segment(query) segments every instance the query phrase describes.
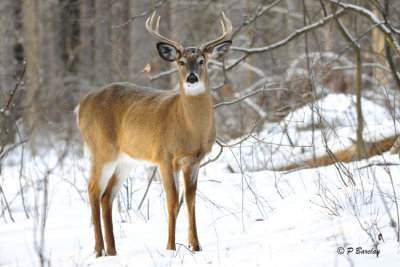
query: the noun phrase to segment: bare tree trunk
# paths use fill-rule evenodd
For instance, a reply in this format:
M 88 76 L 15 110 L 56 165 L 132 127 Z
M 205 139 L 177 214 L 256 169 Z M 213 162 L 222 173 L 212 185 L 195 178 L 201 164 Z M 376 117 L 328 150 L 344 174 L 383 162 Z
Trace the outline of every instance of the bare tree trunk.
M 331 71 L 324 80 L 330 92 L 335 93 L 343 93 L 347 92 L 347 84 L 346 86 L 344 75 L 342 71 Z M 341 51 L 341 44 L 337 41 L 340 37 L 340 32 L 333 30 L 334 24 L 329 23 L 327 29 L 324 33 L 325 42 L 325 46 L 324 48 L 325 52 L 331 52 L 339 55 Z
M 60 0 L 61 7 L 60 14 L 61 21 L 59 30 L 61 38 L 61 58 L 65 67 L 65 71 L 68 73 L 75 74 L 78 72 L 78 58 L 76 55 L 79 49 L 80 41 L 80 28 L 79 21 L 80 15 L 79 0 Z
M 339 18 L 335 17 L 335 22 L 343 37 L 349 44 L 353 49 L 355 55 L 356 65 L 356 83 L 355 88 L 356 100 L 357 122 L 357 142 L 356 151 L 357 159 L 362 159 L 364 154 L 363 126 L 364 119 L 362 113 L 361 93 L 362 87 L 362 69 L 361 54 L 359 44 L 356 39 L 350 36 L 348 31 L 345 27 L 340 21 Z
M 121 51 L 122 56 L 121 60 L 122 70 L 122 76 L 124 80 L 129 80 L 130 72 L 130 65 L 131 43 L 131 23 L 128 23 L 127 25 L 123 27 L 122 32 L 123 39 Z M 131 15 L 131 5 L 130 0 L 124 0 L 122 4 L 122 14 L 123 22 L 127 21 L 130 19 Z
M 103 85 L 112 81 L 111 64 L 112 55 L 111 24 L 111 8 L 112 2 L 108 1 L 95 1 L 95 22 L 94 26 L 95 30 L 94 47 L 94 64 L 95 70 L 94 76 L 95 80 L 95 84 L 99 85 Z
M 365 151 L 364 150 L 363 129 L 363 125 L 364 121 L 362 113 L 361 93 L 362 87 L 362 66 L 360 48 L 358 45 L 353 45 L 353 49 L 355 53 L 356 63 L 356 88 L 355 86 L 356 100 L 357 122 L 357 158 L 358 160 L 362 159 Z
M 249 70 L 248 72 L 247 79 L 247 87 L 249 87 L 253 84 L 254 74 L 253 76 L 253 71 Z M 251 14 L 251 0 L 246 0 L 246 11 L 247 15 Z M 251 42 L 253 38 L 253 36 L 252 32 L 250 28 L 248 28 L 247 32 L 247 36 L 248 42 Z M 247 58 L 247 62 L 251 65 L 253 64 L 253 58 L 254 57 L 250 56 Z
M 12 75 L 15 71 L 16 63 L 13 51 L 13 46 L 17 41 L 18 37 L 15 20 L 19 19 L 20 11 L 20 2 L 18 1 L 12 2 L 7 0 L 0 8 L 0 73 L 0 106 L 3 102 L 7 96 L 6 88 L 11 88 L 13 83 L 12 79 Z M 15 11 L 10 13 L 10 10 Z M 19 12 L 17 11 L 19 8 Z
M 39 127 L 39 121 L 37 121 L 38 105 L 37 101 L 38 97 L 39 79 L 39 70 L 40 62 L 38 61 L 37 48 L 37 26 L 36 28 L 37 20 L 37 8 L 34 0 L 22 0 L 22 21 L 24 38 L 25 56 L 26 54 L 27 67 L 25 99 L 25 105 L 28 107 L 24 113 L 25 126 L 32 137 L 35 130 Z M 33 151 L 35 147 L 34 138 L 32 138 L 30 144 Z
M 177 7 L 177 3 L 176 1 L 172 1 L 169 5 L 169 10 L 168 19 L 169 21 L 168 25 L 170 29 L 176 29 L 179 24 L 176 20 L 177 20 L 177 16 L 175 15 L 177 11 L 176 9 Z M 169 79 L 169 88 L 174 88 L 178 83 L 178 75 L 171 75 Z
M 386 59 L 390 67 L 392 74 L 397 90 L 400 90 L 400 77 L 397 72 L 397 70 L 395 66 L 395 63 L 393 62 L 391 50 L 391 44 L 385 39 L 385 45 Z M 384 10 L 388 18 L 390 15 L 389 0 L 385 0 L 384 5 Z
M 314 110 L 314 106 L 316 101 L 316 95 L 313 70 L 310 63 L 309 54 L 309 50 L 308 33 L 305 33 L 304 38 L 305 46 L 307 77 L 308 75 L 307 89 L 306 87 L 308 97 L 311 101 L 311 109 Z M 314 117 L 318 115 L 314 112 L 311 112 L 311 120 L 312 136 L 311 140 L 312 150 L 312 155 L 314 163 L 316 164 L 315 138 L 315 128 L 316 130 L 315 123 L 316 119 Z M 307 24 L 307 7 L 305 1 L 305 0 L 302 1 L 303 9 L 303 25 L 306 26 Z
M 385 37 L 379 28 L 374 28 L 372 31 L 372 47 L 374 54 L 374 62 L 379 63 L 377 64 L 385 65 L 385 56 L 384 58 L 385 50 Z M 386 72 L 380 68 L 374 68 L 374 72 L 376 75 L 376 79 L 384 86 L 388 84 L 388 77 L 386 76 Z M 379 17 L 379 13 L 377 9 L 375 8 L 374 7 L 373 12 L 375 16 Z
M 60 78 L 62 65 L 61 58 L 59 57 L 60 41 L 61 36 L 58 31 L 58 26 L 64 23 L 61 19 L 59 15 L 60 11 L 60 4 L 56 1 L 44 1 L 40 1 L 38 13 L 40 14 L 41 22 L 41 27 L 39 35 L 38 33 L 40 52 L 40 57 L 42 62 L 43 76 L 43 83 L 47 85 L 47 90 L 52 88 L 54 86 L 54 82 Z
M 14 1 L 7 1 L 0 7 L 0 94 L 0 108 L 3 112 L 0 112 L 0 151 L 8 144 L 14 141 L 16 130 L 16 121 L 20 118 L 22 114 L 16 111 L 21 107 L 21 99 L 22 92 L 21 88 L 17 88 L 17 90 L 13 92 L 16 82 L 15 77 L 19 77 L 18 74 L 22 72 L 23 68 L 24 54 L 24 48 L 20 42 L 20 38 L 22 30 L 21 17 L 21 0 L 16 0 Z M 12 98 L 12 106 L 10 100 L 11 96 Z M 5 107 L 9 104 L 9 108 Z
M 114 81 L 118 81 L 122 80 L 125 81 L 129 80 L 130 45 L 131 43 L 130 29 L 132 24 L 130 23 L 124 23 L 130 19 L 130 0 L 123 0 L 112 5 L 112 21 L 113 25 L 124 25 L 120 27 L 114 27 L 111 29 L 112 43 L 112 69 L 111 67 L 112 74 L 112 78 Z
M 94 0 L 81 0 L 80 9 L 81 18 L 80 19 L 80 32 L 81 30 L 80 40 L 82 48 L 79 54 L 79 74 L 84 80 L 88 80 L 90 81 L 94 80 L 94 34 L 95 5 Z

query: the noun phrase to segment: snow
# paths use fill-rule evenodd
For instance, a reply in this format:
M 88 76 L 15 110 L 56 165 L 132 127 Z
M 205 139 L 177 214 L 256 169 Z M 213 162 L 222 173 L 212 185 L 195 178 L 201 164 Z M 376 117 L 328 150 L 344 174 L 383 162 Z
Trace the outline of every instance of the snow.
M 8 212 L 4 211 L 0 218 L 0 266 L 40 266 L 36 245 L 40 240 L 45 179 L 48 181 L 48 203 L 44 248 L 44 257 L 54 266 L 275 266 L 398 266 L 400 249 L 396 234 L 399 221 L 395 201 L 399 201 L 400 183 L 399 156 L 386 153 L 366 160 L 323 167 L 286 172 L 272 171 L 262 167 L 260 158 L 273 162 L 270 158 L 276 157 L 276 163 L 284 153 L 282 144 L 272 156 L 260 146 L 255 147 L 255 140 L 250 140 L 240 148 L 224 151 L 221 158 L 200 170 L 196 203 L 197 225 L 202 251 L 194 253 L 187 249 L 187 215 L 184 203 L 178 216 L 176 233 L 177 251 L 167 251 L 167 213 L 163 189 L 159 179 L 153 182 L 141 210 L 137 209 L 147 187 L 150 169 L 137 167 L 131 173 L 127 184 L 129 190 L 123 187 L 113 208 L 114 228 L 118 256 L 95 258 L 93 250 L 94 238 L 86 189 L 90 162 L 79 154 L 69 150 L 65 157 L 54 148 L 34 156 L 25 150 L 21 171 L 21 149 L 14 150 L 4 162 L 0 182 L 10 206 L 15 222 L 11 222 Z M 282 136 L 282 127 L 286 129 L 297 143 L 311 134 L 309 130 L 300 131 L 311 124 L 311 109 L 318 110 L 322 115 L 324 127 L 332 129 L 332 136 L 344 143 L 348 133 L 354 133 L 354 97 L 342 95 L 329 95 L 310 106 L 305 106 L 288 115 L 286 122 L 267 126 L 258 136 L 264 140 L 283 143 L 289 141 Z M 393 120 L 384 108 L 363 98 L 363 107 L 367 128 L 365 135 L 380 127 L 394 129 Z M 380 254 L 356 254 L 357 247 L 367 251 L 374 248 L 375 241 Z M 24 190 L 25 203 L 30 217 L 26 218 L 20 192 L 20 182 Z M 226 167 L 227 163 L 237 172 L 231 174 Z M 342 255 L 337 252 L 342 246 L 346 252 Z M 350 185 L 349 176 L 355 181 L 355 185 Z M 132 202 L 126 202 L 132 192 Z M 377 240 L 380 233 L 384 240 Z M 216 145 L 214 154 L 220 149 Z M 347 254 L 351 247 L 355 250 Z M 248 155 L 246 148 L 253 153 Z M 292 154 L 300 153 L 296 149 Z M 3 209 L 3 198 L 0 205 Z
M 222 155 L 216 164 L 228 166 L 236 172 L 267 169 L 274 170 L 282 167 L 312 159 L 314 152 L 317 157 L 326 155 L 326 147 L 335 152 L 348 148 L 357 140 L 356 133 L 357 126 L 356 99 L 355 95 L 335 94 L 329 94 L 312 104 L 308 104 L 291 112 L 279 123 L 275 123 L 264 126 L 267 130 L 253 134 L 256 138 L 251 138 Z M 365 98 L 361 98 L 362 110 L 365 123 L 363 134 L 364 140 L 368 142 L 376 141 L 396 135 L 399 125 L 392 117 L 385 107 L 381 106 Z M 240 166 L 234 162 L 242 160 Z M 215 149 L 214 156 L 218 153 L 219 149 Z M 243 158 L 250 159 L 252 160 L 243 160 Z M 236 140 L 231 143 L 240 141 Z

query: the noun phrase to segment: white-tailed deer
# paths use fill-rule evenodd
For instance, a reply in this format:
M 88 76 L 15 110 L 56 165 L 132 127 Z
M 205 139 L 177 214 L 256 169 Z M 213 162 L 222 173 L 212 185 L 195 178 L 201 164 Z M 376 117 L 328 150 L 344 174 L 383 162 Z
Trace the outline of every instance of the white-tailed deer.
M 209 59 L 221 59 L 230 47 L 232 41 L 226 40 L 232 29 L 231 23 L 222 12 L 222 27 L 223 33 L 219 38 L 205 43 L 198 48 L 191 47 L 184 49 L 182 45 L 164 37 L 158 32 L 160 16 L 153 29 L 154 14 L 146 22 L 146 28 L 153 36 L 162 41 L 156 44 L 159 55 L 166 61 L 175 62 L 178 67 L 180 90 L 159 90 L 143 87 L 128 83 L 113 83 L 97 91 L 91 92 L 81 100 L 76 110 L 78 124 L 84 145 L 88 147 L 92 156 L 92 163 L 88 190 L 94 228 L 96 257 L 104 255 L 104 245 L 101 227 L 100 206 L 102 211 L 108 255 L 115 255 L 116 251 L 112 223 L 112 206 L 113 200 L 130 172 L 132 165 L 132 159 L 150 162 L 159 166 L 166 197 L 169 217 L 167 250 L 175 250 L 175 228 L 179 205 L 179 170 L 183 171 L 189 230 L 188 242 L 193 251 L 200 251 L 196 227 L 195 212 L 195 199 L 199 164 L 206 154 L 210 152 L 216 138 L 212 100 L 207 69 Z

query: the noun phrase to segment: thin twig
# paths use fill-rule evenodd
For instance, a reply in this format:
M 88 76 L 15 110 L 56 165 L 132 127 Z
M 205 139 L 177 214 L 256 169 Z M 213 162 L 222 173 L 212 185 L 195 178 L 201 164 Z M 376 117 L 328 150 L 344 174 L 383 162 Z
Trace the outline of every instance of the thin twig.
M 163 0 L 161 1 L 160 1 L 156 4 L 155 4 L 153 8 L 143 12 L 130 18 L 130 19 L 123 23 L 118 25 L 115 25 L 111 26 L 111 29 L 114 29 L 123 27 L 132 22 L 136 19 L 146 16 L 152 13 L 162 5 L 166 2 L 167 2 L 167 0 Z
M 395 163 L 381 162 L 374 162 L 370 163 L 364 166 L 356 168 L 355 170 L 359 170 L 374 166 L 398 166 L 400 165 L 399 163 Z
M 179 249 L 178 247 L 176 254 L 180 249 L 182 247 L 183 247 L 193 255 L 194 254 L 196 253 L 191 250 L 185 245 L 180 243 L 176 243 L 176 245 L 179 245 Z
M 16 78 L 16 83 L 13 90 L 11 92 L 9 98 L 5 107 L 5 109 L 8 109 L 10 106 L 14 96 L 20 86 L 23 85 L 23 79 L 26 69 L 26 60 L 24 59 L 23 63 L 23 67 L 21 71 Z
M 200 169 L 201 168 L 212 162 L 214 162 L 219 158 L 223 151 L 223 145 L 219 143 L 221 142 L 216 141 L 216 143 L 220 146 L 220 150 L 216 157 L 212 158 L 214 159 L 209 159 L 209 160 L 200 165 Z
M 261 92 L 265 91 L 264 87 L 260 89 L 252 92 L 242 97 L 232 101 L 222 102 L 215 105 L 214 104 L 214 109 L 224 105 L 231 105 L 239 102 L 247 98 L 257 94 Z
M 12 215 L 10 207 L 4 192 L 2 187 L 0 183 L 0 193 L 2 194 L 4 202 L 5 202 L 5 206 L 6 206 L 5 210 L 7 210 L 9 214 L 10 218 L 13 221 L 11 222 L 15 222 L 15 221 Z M 4 209 L 2 213 L 3 215 L 4 211 Z
M 395 208 L 396 206 L 397 223 L 397 227 L 396 231 L 397 241 L 399 244 L 400 240 L 400 220 L 399 205 L 397 199 L 397 195 L 394 184 L 393 178 L 389 168 L 386 165 L 385 169 L 389 176 L 394 198 Z
M 157 171 L 157 167 L 154 167 L 152 175 L 148 183 L 146 190 L 138 207 L 138 210 L 140 210 L 145 198 L 146 198 L 147 195 L 151 184 L 155 177 L 156 171 Z
M 162 72 L 152 76 L 149 76 L 150 81 L 152 81 L 162 77 L 165 76 L 169 75 L 173 73 L 177 72 L 178 69 L 176 68 L 172 68 L 172 69 Z
M 247 18 L 241 25 L 237 26 L 235 31 L 232 33 L 231 38 L 233 39 L 242 29 L 242 28 L 247 26 L 255 21 L 261 16 L 268 11 L 277 5 L 282 1 L 280 0 L 278 0 L 267 6 L 266 7 L 264 3 L 260 3 L 256 8 L 256 10 L 252 15 L 251 13 L 251 18 L 249 15 Z
M 221 144 L 219 145 L 223 147 L 230 148 L 236 146 L 242 143 L 248 139 L 248 138 L 252 137 L 252 135 L 255 129 L 258 125 L 260 121 L 256 121 L 253 126 L 253 127 L 250 132 L 249 134 L 248 134 L 243 138 L 237 142 L 236 142 L 232 144 L 227 144 L 225 145 Z

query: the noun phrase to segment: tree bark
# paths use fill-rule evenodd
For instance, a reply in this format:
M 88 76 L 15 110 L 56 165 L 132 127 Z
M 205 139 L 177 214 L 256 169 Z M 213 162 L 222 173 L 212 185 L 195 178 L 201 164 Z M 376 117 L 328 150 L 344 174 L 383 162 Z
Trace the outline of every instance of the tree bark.
M 356 100 L 357 122 L 357 140 L 356 151 L 357 159 L 362 159 L 364 155 L 364 151 L 363 128 L 363 123 L 364 121 L 362 113 L 361 93 L 362 87 L 362 67 L 361 54 L 359 44 L 356 39 L 350 36 L 349 32 L 345 27 L 340 21 L 339 18 L 335 17 L 335 21 L 337 26 L 343 37 L 349 44 L 353 49 L 355 55 L 356 67 L 356 81 L 355 88 Z
M 112 57 L 112 47 L 111 24 L 111 8 L 112 2 L 106 1 L 95 1 L 95 17 L 94 32 L 95 36 L 94 41 L 94 63 L 95 71 L 94 76 L 96 85 L 103 85 L 112 81 L 111 61 Z
M 94 64 L 94 35 L 95 37 L 94 29 L 95 9 L 95 5 L 94 0 L 81 0 L 80 9 L 80 40 L 82 48 L 79 54 L 79 69 L 78 67 L 79 76 L 85 80 L 93 81 L 95 77 Z
M 374 62 L 379 63 L 377 64 L 385 65 L 385 57 L 384 59 L 385 51 L 385 37 L 382 33 L 378 28 L 374 28 L 372 31 L 372 48 L 374 53 L 373 58 L 374 56 Z M 386 72 L 379 68 L 374 68 L 374 72 L 377 80 L 381 85 L 385 86 L 387 85 L 389 81 L 387 75 L 386 77 Z M 375 8 L 373 10 L 373 14 L 377 16 L 378 16 L 379 11 Z
M 25 106 L 29 108 L 24 109 L 24 117 L 25 125 L 31 137 L 34 136 L 34 131 L 40 127 L 39 120 L 36 120 L 39 109 L 38 105 L 39 83 L 39 70 L 40 62 L 38 61 L 37 46 L 37 8 L 34 0 L 22 0 L 22 21 L 24 41 L 23 45 L 25 48 L 25 53 L 27 64 L 26 70 L 25 95 Z M 35 152 L 35 145 L 34 138 L 31 138 L 30 145 L 34 154 Z

